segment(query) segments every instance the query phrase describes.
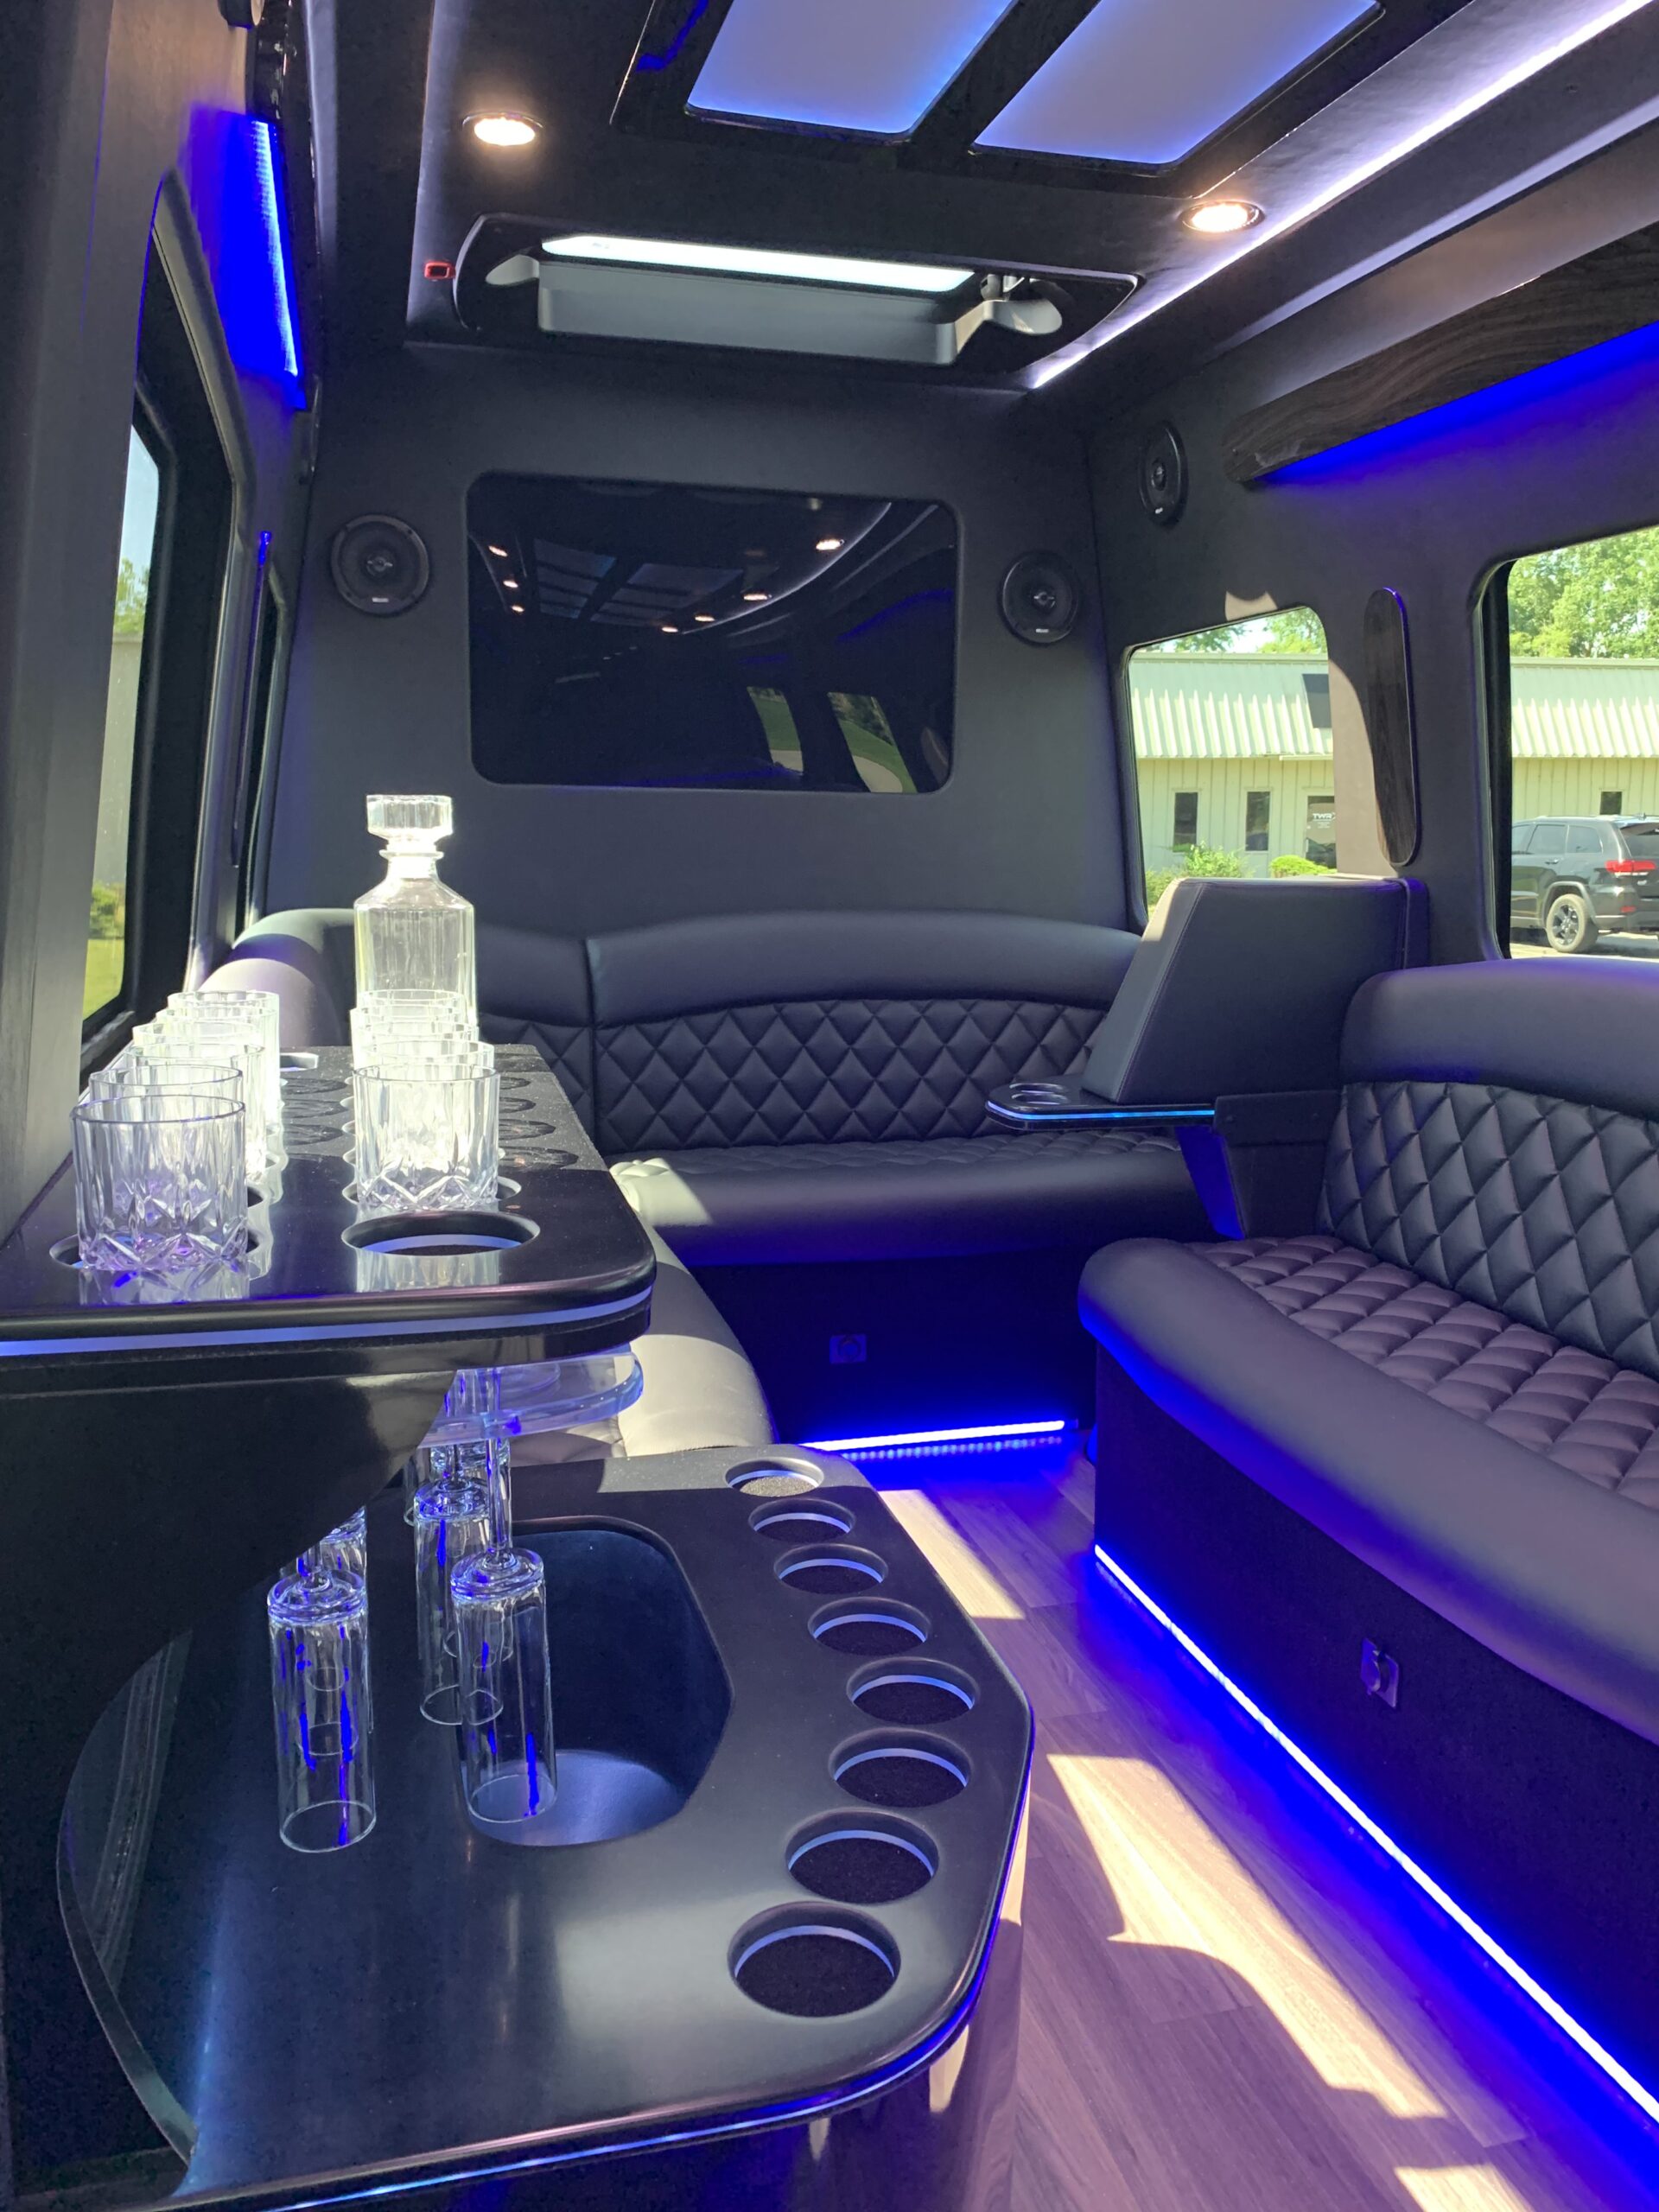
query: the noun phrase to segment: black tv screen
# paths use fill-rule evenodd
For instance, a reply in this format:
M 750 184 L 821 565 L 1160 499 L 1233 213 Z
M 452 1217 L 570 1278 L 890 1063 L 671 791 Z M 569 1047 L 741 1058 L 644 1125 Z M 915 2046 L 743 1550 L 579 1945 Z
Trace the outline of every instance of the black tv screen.
M 473 486 L 468 504 L 472 754 L 482 776 L 507 783 L 912 795 L 937 790 L 950 772 L 952 726 L 957 545 L 954 516 L 937 503 L 534 476 L 491 475 Z

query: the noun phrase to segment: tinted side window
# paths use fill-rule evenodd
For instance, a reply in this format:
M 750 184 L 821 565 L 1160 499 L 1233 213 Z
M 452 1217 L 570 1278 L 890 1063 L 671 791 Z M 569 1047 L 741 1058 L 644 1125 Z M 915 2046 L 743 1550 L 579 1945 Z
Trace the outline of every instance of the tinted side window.
M 1533 839 L 1532 855 L 1565 855 L 1559 882 L 1548 868 L 1516 871 L 1498 925 L 1516 956 L 1659 957 L 1659 871 L 1639 865 L 1649 854 L 1606 817 L 1659 816 L 1659 527 L 1541 551 L 1512 563 L 1494 597 L 1488 622 L 1489 683 L 1495 733 L 1507 760 L 1515 817 L 1553 816 Z
M 114 611 L 82 1010 L 84 1022 L 95 1022 L 119 1004 L 128 979 L 128 869 L 146 638 L 151 604 L 150 589 L 162 492 L 160 443 L 153 448 L 137 420 L 130 434 L 118 574 Z
M 1323 627 L 1313 611 L 1300 607 L 1141 647 L 1128 656 L 1127 678 L 1148 906 L 1179 874 L 1274 876 L 1326 873 L 1337 865 L 1330 671 Z

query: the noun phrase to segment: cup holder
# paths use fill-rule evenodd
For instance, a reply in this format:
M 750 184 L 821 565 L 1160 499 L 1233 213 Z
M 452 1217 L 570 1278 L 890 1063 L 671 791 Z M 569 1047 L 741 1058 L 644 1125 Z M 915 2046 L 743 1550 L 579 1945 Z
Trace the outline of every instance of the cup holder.
M 887 1566 L 876 1554 L 847 1544 L 816 1544 L 786 1554 L 778 1561 L 775 1571 L 779 1579 L 792 1590 L 819 1596 L 835 1596 L 875 1586 L 886 1580 Z
M 1026 1107 L 1063 1106 L 1069 1102 L 1070 1094 L 1065 1087 L 1058 1084 L 1033 1081 L 1017 1081 L 1009 1085 L 1009 1097 L 1015 1105 Z
M 823 1608 L 810 1623 L 811 1635 L 827 1649 L 850 1656 L 880 1659 L 912 1651 L 931 1634 L 931 1623 L 918 1611 L 894 1601 L 883 1600 L 877 1604 L 835 1605 Z
M 887 1993 L 897 1975 L 899 1961 L 891 1939 L 874 1923 L 852 1913 L 785 1911 L 750 1924 L 733 1946 L 730 1969 L 738 1987 L 753 2001 L 774 2012 L 804 2018 L 838 2017 L 862 2010 Z
M 764 1503 L 750 1516 L 751 1529 L 775 1541 L 797 1541 L 846 1534 L 855 1525 L 852 1511 L 831 1499 L 807 1495 L 797 1500 Z
M 875 1906 L 894 1903 L 916 1893 L 931 1879 L 938 1868 L 937 1854 L 928 1839 L 906 1823 L 871 1815 L 852 1818 L 835 1815 L 815 1821 L 792 1839 L 786 1858 L 787 1869 L 797 1882 L 819 1897 L 848 1904 Z
M 538 1235 L 538 1225 L 521 1217 L 494 1211 L 459 1211 L 449 1213 L 412 1213 L 378 1216 L 356 1223 L 341 1232 L 343 1243 L 358 1250 L 442 1257 L 482 1250 L 505 1250 L 526 1244 Z
M 865 1738 L 838 1753 L 831 1769 L 835 1781 L 847 1793 L 874 1806 L 906 1809 L 939 1804 L 959 1794 L 968 1785 L 969 1768 L 965 1756 L 952 1745 L 937 1738 L 917 1735 Z
M 855 1676 L 848 1692 L 855 1706 L 871 1720 L 908 1726 L 935 1726 L 959 1719 L 976 1704 L 977 1688 L 968 1676 L 940 1662 L 916 1662 L 867 1668 Z
M 781 1452 L 744 1460 L 727 1471 L 727 1484 L 740 1494 L 759 1500 L 795 1497 L 823 1484 L 823 1472 L 807 1459 Z

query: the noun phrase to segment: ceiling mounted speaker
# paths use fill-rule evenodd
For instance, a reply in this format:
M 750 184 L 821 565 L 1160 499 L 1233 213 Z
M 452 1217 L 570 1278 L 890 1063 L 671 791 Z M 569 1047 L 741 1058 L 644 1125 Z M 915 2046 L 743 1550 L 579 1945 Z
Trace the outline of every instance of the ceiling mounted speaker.
M 390 516 L 374 515 L 356 518 L 340 530 L 331 544 L 330 564 L 335 587 L 346 603 L 361 613 L 382 616 L 400 614 L 415 606 L 426 591 L 429 579 L 429 558 L 423 541 L 410 525 Z
M 1173 525 L 1179 518 L 1185 505 L 1187 490 L 1187 469 L 1184 447 L 1173 426 L 1165 423 L 1148 434 L 1141 447 L 1138 471 L 1140 497 L 1147 512 L 1156 522 L 1166 526 Z
M 1000 603 L 1003 619 L 1014 635 L 1030 645 L 1048 645 L 1065 639 L 1075 627 L 1081 605 L 1081 588 L 1074 572 L 1060 556 L 1047 553 L 1030 553 L 1015 562 L 1007 573 L 1001 587 Z

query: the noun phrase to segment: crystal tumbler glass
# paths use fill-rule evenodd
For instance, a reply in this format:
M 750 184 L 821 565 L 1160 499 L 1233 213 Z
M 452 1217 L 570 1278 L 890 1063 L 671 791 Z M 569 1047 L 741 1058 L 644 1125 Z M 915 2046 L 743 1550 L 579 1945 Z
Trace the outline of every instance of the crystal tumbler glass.
M 248 1236 L 245 1109 L 238 1101 L 207 1095 L 156 1088 L 79 1101 L 71 1115 L 79 1257 L 82 1265 L 118 1276 L 137 1274 L 174 1281 L 183 1299 L 194 1295 L 194 1281 L 245 1262 Z
M 273 1160 L 281 1160 L 280 1132 L 272 1133 L 266 1105 L 268 1095 L 263 1039 L 252 1020 L 233 1008 L 219 1016 L 195 1010 L 206 1002 L 197 999 L 163 1010 L 134 1038 L 145 1055 L 179 1060 L 197 1059 L 216 1065 L 232 1065 L 243 1077 L 245 1117 L 247 1179 L 257 1183 L 264 1178 Z
M 354 1071 L 356 1196 L 359 1216 L 485 1210 L 495 1204 L 499 1171 L 499 1080 L 493 1068 L 483 1068 L 470 1059 L 438 1058 L 413 1064 L 395 1061 Z
M 183 995 L 187 1002 L 194 1001 L 214 1011 L 227 1007 L 251 1019 L 258 1027 L 264 1060 L 264 1100 L 268 1122 L 274 1126 L 281 1124 L 283 1115 L 280 1026 L 281 1001 L 275 992 L 210 986 L 197 993 Z M 179 1002 L 181 995 L 174 995 L 168 1001 L 169 1007 Z
M 367 1837 L 376 1819 L 369 1682 L 369 1643 L 366 1592 L 359 1577 L 327 1570 L 284 1575 L 267 1599 L 277 1772 L 279 1831 L 283 1842 L 296 1851 L 313 1853 L 344 1848 Z

